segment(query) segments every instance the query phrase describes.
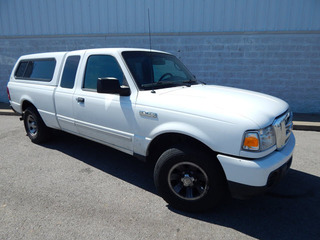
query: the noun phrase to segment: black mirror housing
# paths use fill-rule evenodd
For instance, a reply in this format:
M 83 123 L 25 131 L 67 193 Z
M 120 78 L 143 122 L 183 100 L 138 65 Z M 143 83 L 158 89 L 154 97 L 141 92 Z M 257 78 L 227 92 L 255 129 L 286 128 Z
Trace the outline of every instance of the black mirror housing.
M 98 78 L 97 83 L 97 92 L 99 93 L 118 94 L 121 96 L 129 96 L 131 92 L 129 87 L 121 87 L 117 78 L 111 77 L 107 77 L 105 78 Z

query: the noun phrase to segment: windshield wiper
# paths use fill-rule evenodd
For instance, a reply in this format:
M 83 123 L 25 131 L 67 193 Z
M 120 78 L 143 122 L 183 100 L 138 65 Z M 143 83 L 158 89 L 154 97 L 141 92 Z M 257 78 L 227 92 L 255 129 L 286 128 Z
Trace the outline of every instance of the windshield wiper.
M 182 81 L 182 83 L 188 83 L 192 84 L 193 83 L 197 83 L 197 80 L 193 80 L 189 79 L 189 80 Z
M 192 79 L 194 80 L 190 79 L 188 80 L 182 81 L 182 83 L 184 83 L 189 84 L 187 86 L 189 87 L 193 84 L 198 84 L 199 82 L 200 81 L 196 80 Z
M 141 87 L 153 87 L 163 85 L 180 85 L 180 83 L 179 82 L 167 81 L 159 81 L 157 82 L 142 84 Z
M 183 83 L 191 83 L 189 84 L 193 83 L 197 83 L 201 84 L 206 85 L 206 83 L 198 80 L 185 80 L 187 81 L 183 81 Z
M 161 81 L 150 83 L 142 84 L 141 87 L 144 88 L 156 87 L 156 88 L 161 86 L 170 85 L 179 86 L 183 85 L 189 87 L 194 84 L 196 84 L 200 81 L 194 80 L 188 79 L 190 80 L 178 81 Z

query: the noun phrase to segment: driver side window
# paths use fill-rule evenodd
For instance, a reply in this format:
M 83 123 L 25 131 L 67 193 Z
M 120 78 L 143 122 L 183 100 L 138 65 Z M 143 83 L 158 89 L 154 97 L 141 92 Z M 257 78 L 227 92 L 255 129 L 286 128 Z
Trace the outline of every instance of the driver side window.
M 100 78 L 113 77 L 118 79 L 121 87 L 121 85 L 127 85 L 124 75 L 117 61 L 113 56 L 107 55 L 93 55 L 88 58 L 86 68 L 83 86 L 84 91 L 85 90 L 97 90 L 97 79 Z

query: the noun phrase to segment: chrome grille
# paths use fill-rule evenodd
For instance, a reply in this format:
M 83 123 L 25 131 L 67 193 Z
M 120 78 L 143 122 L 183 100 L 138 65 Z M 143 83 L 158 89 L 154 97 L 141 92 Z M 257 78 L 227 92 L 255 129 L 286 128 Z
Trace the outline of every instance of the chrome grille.
M 289 138 L 292 131 L 293 127 L 292 119 L 293 115 L 291 111 L 287 111 L 286 113 L 282 115 L 275 119 L 275 120 L 273 123 L 273 127 L 275 132 L 276 138 L 276 143 L 277 149 L 279 149 L 283 148 L 286 144 Z

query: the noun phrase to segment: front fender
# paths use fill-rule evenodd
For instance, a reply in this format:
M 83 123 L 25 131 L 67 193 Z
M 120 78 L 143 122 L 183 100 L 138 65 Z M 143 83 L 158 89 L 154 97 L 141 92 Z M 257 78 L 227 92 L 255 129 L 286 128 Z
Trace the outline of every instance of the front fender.
M 158 137 L 165 134 L 179 134 L 187 136 L 196 140 L 200 142 L 208 147 L 214 151 L 219 151 L 220 137 L 218 137 L 220 133 L 214 134 L 214 131 L 210 122 L 206 124 L 211 125 L 211 129 L 208 125 L 207 128 L 204 123 L 200 123 L 196 125 L 184 122 L 178 121 L 171 121 L 160 124 L 157 124 L 150 132 L 147 137 L 139 136 L 136 135 L 134 141 L 135 142 L 134 147 L 134 152 L 140 155 L 145 156 L 147 155 L 147 151 L 152 141 Z
M 151 139 L 154 139 L 159 136 L 163 134 L 172 133 L 176 133 L 188 136 L 193 138 L 203 143 L 208 142 L 210 142 L 210 136 L 205 132 L 201 129 L 196 127 L 196 126 L 186 123 L 176 122 L 169 122 L 162 124 L 153 129 L 150 134 Z

